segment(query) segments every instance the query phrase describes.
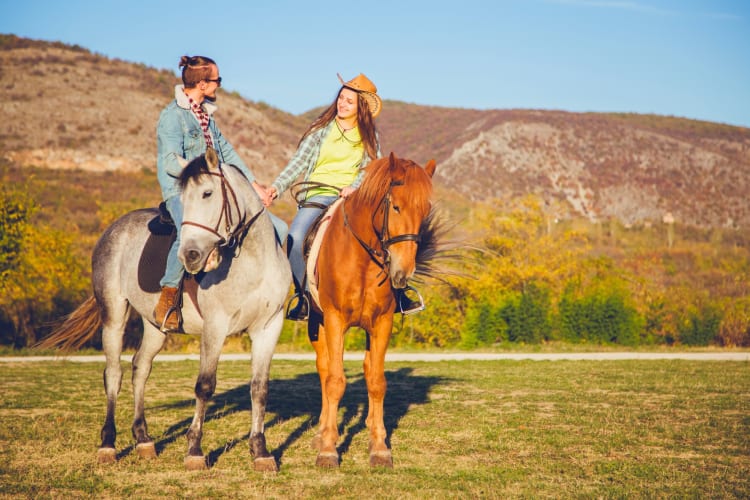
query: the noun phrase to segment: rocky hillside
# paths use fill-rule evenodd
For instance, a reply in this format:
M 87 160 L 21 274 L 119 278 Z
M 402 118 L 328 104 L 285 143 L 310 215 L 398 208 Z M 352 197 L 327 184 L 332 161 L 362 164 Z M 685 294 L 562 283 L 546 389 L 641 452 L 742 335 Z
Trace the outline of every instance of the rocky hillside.
M 6 125 L 0 132 L 0 148 L 4 157 L 18 164 L 57 168 L 74 168 L 96 170 L 125 170 L 156 169 L 156 126 L 160 112 L 174 96 L 174 86 L 180 83 L 174 72 L 106 58 L 79 47 L 35 41 L 0 34 L 0 94 L 4 103 Z M 305 123 L 301 118 L 248 101 L 237 95 L 219 90 L 217 115 L 222 131 L 261 179 L 271 179 L 290 157 Z
M 422 163 L 433 157 L 438 161 L 438 179 L 445 187 L 472 201 L 490 201 L 531 193 L 539 194 L 562 216 L 575 212 L 596 219 L 615 217 L 629 224 L 645 220 L 659 221 L 669 211 L 680 222 L 705 226 L 750 226 L 750 129 L 662 116 L 519 110 L 468 110 L 415 105 L 387 100 L 378 122 L 384 154 L 391 151 Z M 0 132 L 0 155 L 18 165 L 102 170 L 155 168 L 155 127 L 159 112 L 172 97 L 177 78 L 173 72 L 103 57 L 82 48 L 0 35 L 0 95 L 5 103 L 6 125 Z M 311 115 L 295 116 L 221 91 L 217 117 L 223 131 L 262 180 L 271 180 L 290 156 Z
M 453 188 L 472 200 L 500 199 L 531 192 L 540 194 L 552 206 L 570 208 L 593 219 L 615 217 L 627 223 L 648 220 L 661 220 L 668 211 L 679 221 L 704 226 L 750 226 L 750 129 L 663 116 L 624 114 L 573 113 L 554 111 L 502 110 L 483 111 L 426 107 L 402 103 L 386 102 L 381 125 L 389 149 L 402 151 L 420 161 L 433 157 L 438 160 L 440 178 Z

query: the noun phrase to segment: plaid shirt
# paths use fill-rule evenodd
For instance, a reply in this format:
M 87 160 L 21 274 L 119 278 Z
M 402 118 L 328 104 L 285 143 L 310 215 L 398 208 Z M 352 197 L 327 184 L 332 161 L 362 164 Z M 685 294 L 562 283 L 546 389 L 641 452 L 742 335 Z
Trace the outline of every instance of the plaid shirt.
M 272 184 L 279 196 L 288 189 L 300 175 L 304 172 L 304 181 L 308 180 L 316 165 L 319 156 L 321 144 L 323 139 L 334 124 L 333 119 L 327 126 L 319 128 L 311 133 L 302 141 L 294 155 L 287 165 Z M 359 172 L 352 186 L 356 188 L 360 185 L 364 176 L 365 168 L 371 160 L 365 151 L 362 161 L 359 166 Z M 377 156 L 380 157 L 379 142 L 378 144 Z

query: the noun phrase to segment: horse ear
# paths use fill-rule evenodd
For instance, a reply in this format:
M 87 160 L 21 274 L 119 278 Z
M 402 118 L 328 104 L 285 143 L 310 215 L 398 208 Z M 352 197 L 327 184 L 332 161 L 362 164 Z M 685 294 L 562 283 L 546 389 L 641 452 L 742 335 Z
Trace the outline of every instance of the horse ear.
M 209 147 L 206 152 L 205 157 L 207 163 L 210 170 L 217 170 L 219 163 L 218 156 L 214 148 Z
M 186 159 L 179 155 L 176 155 L 177 160 L 181 168 L 184 169 L 189 163 Z
M 391 176 L 392 182 L 399 183 L 403 183 L 406 172 L 406 169 L 398 160 L 392 151 L 389 156 L 389 169 Z
M 424 168 L 427 173 L 430 177 L 432 177 L 435 171 L 436 165 L 436 163 L 434 159 L 430 159 Z

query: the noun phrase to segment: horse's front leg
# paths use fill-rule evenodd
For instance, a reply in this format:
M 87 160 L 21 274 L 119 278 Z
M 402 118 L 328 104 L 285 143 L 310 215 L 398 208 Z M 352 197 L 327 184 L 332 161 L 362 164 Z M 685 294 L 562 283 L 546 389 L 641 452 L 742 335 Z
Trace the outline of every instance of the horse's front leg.
M 166 336 L 154 326 L 144 319 L 144 331 L 141 343 L 133 358 L 132 371 L 132 378 L 134 397 L 134 418 L 132 428 L 132 434 L 136 441 L 136 451 L 141 458 L 156 458 L 156 451 L 154 443 L 148 432 L 145 416 L 145 387 L 152 369 L 153 359 L 163 346 Z
M 338 408 L 346 387 L 346 381 L 343 366 L 344 325 L 340 317 L 335 314 L 328 314 L 325 319 L 326 323 L 322 327 L 327 353 L 327 374 L 322 388 L 323 396 L 323 407 L 321 413 L 321 419 L 320 446 L 316 464 L 321 467 L 337 467 L 339 463 L 339 457 L 336 447 L 339 436 L 337 422 Z
M 226 336 L 216 333 L 217 329 L 206 326 L 201 338 L 201 350 L 199 374 L 195 385 L 196 405 L 193 420 L 186 434 L 188 445 L 188 451 L 185 461 L 185 467 L 189 470 L 202 470 L 208 467 L 201 447 L 202 429 L 208 404 L 216 389 L 216 375 L 219 357 Z
M 387 384 L 384 371 L 385 356 L 392 329 L 393 317 L 391 313 L 378 318 L 370 334 L 369 350 L 365 353 L 364 368 L 364 373 L 368 391 L 368 412 L 366 424 L 370 432 L 370 439 L 369 450 L 371 467 L 393 467 L 392 454 L 386 442 L 387 434 L 384 423 L 384 401 Z
M 264 424 L 268 393 L 270 367 L 273 354 L 283 323 L 283 310 L 279 310 L 277 314 L 263 330 L 252 336 L 252 377 L 250 394 L 252 402 L 252 421 L 250 439 L 250 448 L 254 461 L 254 470 L 264 472 L 278 472 L 278 466 L 274 457 L 268 452 L 264 432 Z

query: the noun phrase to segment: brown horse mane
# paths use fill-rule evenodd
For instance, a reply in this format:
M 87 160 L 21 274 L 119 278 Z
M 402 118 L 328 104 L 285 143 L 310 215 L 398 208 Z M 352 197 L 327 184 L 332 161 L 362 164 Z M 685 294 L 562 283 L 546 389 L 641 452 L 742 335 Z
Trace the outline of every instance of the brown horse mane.
M 420 209 L 429 209 L 429 214 L 422 224 L 419 231 L 420 240 L 416 257 L 417 269 L 413 279 L 417 282 L 423 282 L 427 277 L 445 283 L 448 276 L 467 276 L 450 269 L 464 258 L 458 250 L 465 247 L 463 243 L 449 240 L 448 236 L 456 226 L 446 221 L 443 214 L 438 213 L 435 206 L 431 206 L 432 184 L 430 176 L 416 163 L 407 159 L 396 159 L 405 169 L 403 183 L 409 191 L 410 206 Z M 367 167 L 367 172 L 362 184 L 356 192 L 365 205 L 375 210 L 390 188 L 393 179 L 390 170 L 390 161 L 387 157 L 372 161 Z M 449 267 L 440 266 L 441 262 Z
M 391 187 L 394 180 L 391 173 L 390 164 L 390 158 L 379 158 L 367 164 L 365 178 L 357 191 L 358 195 L 365 205 L 374 207 L 380 203 Z M 398 159 L 394 157 L 394 161 L 399 163 L 406 171 L 402 183 L 409 191 L 409 197 L 412 207 L 417 210 L 424 211 L 429 209 L 432 192 L 432 182 L 430 176 L 416 163 L 407 159 Z

